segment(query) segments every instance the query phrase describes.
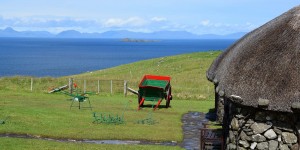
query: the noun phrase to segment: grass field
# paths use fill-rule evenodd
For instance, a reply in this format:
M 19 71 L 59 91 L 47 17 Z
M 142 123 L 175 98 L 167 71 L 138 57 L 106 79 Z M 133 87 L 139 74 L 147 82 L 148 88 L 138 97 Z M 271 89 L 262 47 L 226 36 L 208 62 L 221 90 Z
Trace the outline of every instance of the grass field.
M 208 52 L 200 52 L 166 57 L 142 61 L 130 64 L 123 65 L 116 67 L 108 69 L 73 76 L 71 77 L 78 78 L 93 78 L 114 79 L 118 79 L 125 80 L 129 81 L 130 86 L 136 88 L 141 79 L 145 74 L 166 75 L 171 76 L 171 83 L 174 88 L 172 89 L 174 97 L 178 99 L 191 99 L 202 100 L 213 99 L 214 95 L 213 91 L 213 85 L 207 80 L 206 76 L 206 72 L 209 67 L 214 59 L 222 52 L 220 51 L 212 51 Z
M 213 107 L 214 103 L 212 99 L 215 93 L 201 90 L 201 86 L 212 86 L 206 79 L 205 72 L 212 61 L 220 52 L 205 52 L 174 56 L 144 61 L 90 73 L 71 76 L 77 78 L 121 79 L 129 81 L 132 86 L 137 85 L 142 76 L 146 74 L 171 75 L 172 79 L 171 81 L 174 98 L 171 102 L 171 108 L 161 108 L 153 112 L 150 103 L 144 103 L 149 106 L 137 112 L 137 96 L 131 95 L 125 97 L 119 94 L 111 95 L 91 95 L 90 98 L 93 110 L 73 108 L 70 111 L 70 106 L 71 102 L 68 96 L 60 94 L 48 94 L 44 92 L 32 92 L 15 90 L 18 85 L 6 78 L 1 80 L 0 93 L 2 100 L 0 103 L 0 119 L 8 117 L 6 123 L 0 126 L 0 133 L 6 133 L 27 134 L 39 137 L 47 137 L 57 139 L 86 139 L 105 140 L 109 139 L 128 140 L 172 141 L 182 142 L 181 116 L 188 111 L 197 111 L 206 112 Z M 159 149 L 176 148 L 174 147 L 122 145 L 99 145 L 76 143 L 63 143 L 59 142 L 38 140 L 33 139 L 29 140 L 14 138 L 8 138 L 2 137 L 0 140 L 0 146 L 4 145 L 5 149 L 19 149 L 16 145 L 20 146 L 20 149 L 40 149 L 38 145 L 46 149 L 51 149 L 54 147 L 58 149 Z M 121 116 L 127 103 L 129 103 L 128 108 L 124 114 L 125 124 L 118 125 L 106 124 L 93 124 L 93 112 L 104 113 Z M 148 117 L 151 112 L 152 118 L 158 123 L 154 125 L 138 124 L 137 121 Z M 13 81 L 18 79 L 14 76 Z M 84 101 L 83 105 L 89 104 Z M 162 106 L 166 103 L 164 100 Z M 41 84 L 40 86 L 46 86 Z

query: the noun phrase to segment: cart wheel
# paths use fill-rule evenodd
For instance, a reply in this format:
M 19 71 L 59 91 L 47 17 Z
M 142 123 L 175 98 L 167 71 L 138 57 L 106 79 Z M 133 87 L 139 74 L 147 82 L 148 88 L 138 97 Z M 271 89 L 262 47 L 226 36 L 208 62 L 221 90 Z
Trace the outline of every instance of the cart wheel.
M 142 97 L 138 96 L 138 106 L 142 100 Z M 143 107 L 144 103 L 144 102 L 139 106 Z
M 171 90 L 171 86 L 168 91 L 168 93 L 166 99 L 166 107 L 167 109 L 170 105 L 170 100 L 172 100 Z

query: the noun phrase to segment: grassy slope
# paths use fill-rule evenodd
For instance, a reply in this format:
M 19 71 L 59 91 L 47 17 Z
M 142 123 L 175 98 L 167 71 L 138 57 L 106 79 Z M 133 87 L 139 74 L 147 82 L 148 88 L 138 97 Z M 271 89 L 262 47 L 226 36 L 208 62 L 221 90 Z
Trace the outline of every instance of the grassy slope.
M 100 112 L 107 112 L 113 114 L 121 114 L 125 104 L 130 100 L 134 100 L 130 104 L 125 116 L 126 124 L 122 125 L 93 124 L 92 111 L 86 110 L 79 110 L 75 108 L 69 111 L 70 102 L 67 96 L 58 94 L 33 93 L 29 93 L 25 91 L 18 91 L 14 90 L 19 85 L 16 85 L 18 79 L 14 77 L 12 83 L 10 79 L 1 80 L 0 95 L 3 99 L 0 103 L 0 119 L 9 116 L 9 119 L 6 124 L 0 126 L 0 133 L 23 133 L 46 137 L 59 138 L 84 139 L 125 139 L 142 140 L 165 141 L 182 141 L 182 134 L 180 118 L 183 113 L 190 111 L 198 111 L 207 112 L 213 105 L 212 96 L 213 98 L 213 91 L 208 91 L 207 89 L 213 85 L 206 80 L 205 73 L 209 65 L 212 61 L 220 52 L 207 52 L 203 53 L 195 53 L 155 59 L 143 61 L 85 74 L 72 76 L 76 78 L 124 79 L 130 82 L 131 87 L 136 88 L 139 81 L 144 74 L 171 75 L 172 81 L 174 99 L 171 103 L 171 109 L 159 109 L 153 113 L 154 119 L 159 122 L 156 126 L 136 124 L 137 120 L 145 118 L 151 110 L 151 108 L 146 108 L 140 111 L 136 111 L 137 105 L 135 94 L 126 98 L 121 95 L 105 96 L 99 96 L 97 95 L 91 96 L 93 111 Z M 46 146 L 53 144 L 60 147 L 59 149 L 64 149 L 69 144 L 49 143 L 37 140 L 32 142 L 41 143 Z M 3 141 L 7 140 L 5 137 L 0 140 L 0 146 Z M 11 141 L 17 143 L 18 139 L 8 139 Z M 9 145 L 5 144 L 9 147 L 15 144 Z M 114 146 L 109 146 L 112 150 Z M 138 149 L 142 147 L 134 147 Z
M 160 58 L 142 61 L 130 64 L 123 65 L 116 67 L 108 69 L 73 76 L 75 78 L 117 79 L 125 80 L 129 81 L 130 87 L 137 89 L 138 84 L 144 74 L 167 75 L 171 76 L 171 81 L 173 96 L 178 99 L 189 99 L 206 100 L 213 97 L 213 86 L 206 78 L 206 71 L 212 62 L 220 53 L 220 51 L 211 51 L 209 52 L 200 52 L 181 55 Z

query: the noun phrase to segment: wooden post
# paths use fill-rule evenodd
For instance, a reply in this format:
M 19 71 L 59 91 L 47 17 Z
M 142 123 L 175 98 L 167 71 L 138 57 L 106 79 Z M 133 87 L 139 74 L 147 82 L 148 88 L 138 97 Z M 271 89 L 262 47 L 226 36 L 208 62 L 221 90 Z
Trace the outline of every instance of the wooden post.
M 71 95 L 73 91 L 73 78 L 69 78 L 69 88 Z
M 110 94 L 112 94 L 112 80 L 110 80 Z
M 127 94 L 127 82 L 128 81 L 124 80 L 124 95 L 126 98 Z
M 100 91 L 100 80 L 98 80 L 98 91 L 97 91 L 99 95 Z
M 31 93 L 33 90 L 33 78 L 31 78 Z

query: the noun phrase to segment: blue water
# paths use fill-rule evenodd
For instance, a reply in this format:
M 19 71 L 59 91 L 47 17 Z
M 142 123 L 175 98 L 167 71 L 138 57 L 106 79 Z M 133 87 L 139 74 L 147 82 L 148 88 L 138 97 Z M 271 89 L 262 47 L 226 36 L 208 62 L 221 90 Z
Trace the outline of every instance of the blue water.
M 0 77 L 7 76 L 22 75 L 40 77 L 49 76 L 56 77 L 77 74 L 97 70 L 103 69 L 120 65 L 153 58 L 161 57 L 194 52 L 214 50 L 224 50 L 236 40 L 164 40 L 157 42 L 123 42 L 119 39 L 72 39 L 40 38 L 0 38 Z

